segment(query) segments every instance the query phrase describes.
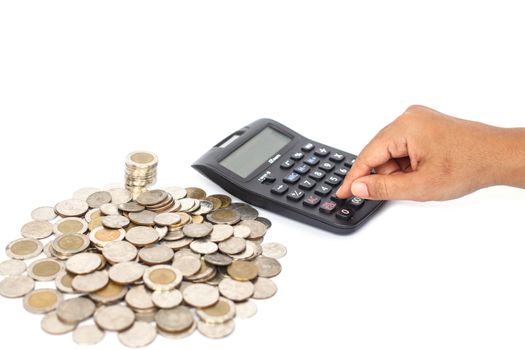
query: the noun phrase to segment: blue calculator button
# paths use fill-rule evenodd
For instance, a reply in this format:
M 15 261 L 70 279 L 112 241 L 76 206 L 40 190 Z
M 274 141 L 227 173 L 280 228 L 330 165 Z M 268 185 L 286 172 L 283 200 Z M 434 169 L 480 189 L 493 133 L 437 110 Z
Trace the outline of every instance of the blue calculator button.
M 291 184 L 293 184 L 299 181 L 300 177 L 300 175 L 294 172 L 293 172 L 289 174 L 282 180 L 285 182 Z
M 311 169 L 310 166 L 309 166 L 305 164 L 301 164 L 301 165 L 295 168 L 294 171 L 295 172 L 302 175 L 306 174 Z
M 306 158 L 304 162 L 305 163 L 309 165 L 313 166 L 317 165 L 320 161 L 321 160 L 317 157 L 315 156 L 311 156 L 307 158 Z

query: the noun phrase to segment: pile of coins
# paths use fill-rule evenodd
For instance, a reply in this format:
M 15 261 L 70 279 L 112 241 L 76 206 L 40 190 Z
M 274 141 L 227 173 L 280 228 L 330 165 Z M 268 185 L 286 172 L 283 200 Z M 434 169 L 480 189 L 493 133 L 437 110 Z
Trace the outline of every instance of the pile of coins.
M 158 158 L 154 153 L 143 151 L 129 153 L 126 159 L 125 170 L 125 185 L 128 190 L 135 194 L 139 194 L 145 191 L 147 187 L 155 184 L 157 174 Z
M 201 188 L 168 188 L 142 191 L 135 196 L 127 188 L 113 188 L 102 190 L 87 188 L 75 192 L 72 199 L 59 202 L 53 207 L 39 207 L 31 213 L 33 221 L 26 223 L 21 230 L 22 237 L 7 244 L 6 253 L 11 259 L 0 263 L 0 275 L 6 276 L 0 283 L 0 295 L 9 298 L 23 298 L 23 306 L 29 313 L 44 314 L 41 323 L 43 330 L 51 334 L 64 334 L 72 331 L 74 341 L 79 344 L 95 344 L 102 340 L 107 332 L 117 332 L 119 340 L 126 346 L 139 347 L 151 344 L 158 334 L 173 339 L 185 337 L 197 330 L 208 338 L 221 338 L 231 334 L 235 327 L 235 319 L 249 318 L 257 312 L 256 304 L 250 299 L 268 299 L 276 293 L 277 288 L 272 279 L 282 271 L 278 260 L 286 255 L 286 248 L 278 243 L 262 243 L 272 223 L 259 215 L 256 209 L 244 203 L 233 203 L 227 195 L 208 195 Z M 157 163 L 156 158 L 130 156 L 128 161 L 145 164 Z M 34 288 L 39 283 L 50 285 L 41 288 Z M 33 259 L 28 266 L 24 260 Z

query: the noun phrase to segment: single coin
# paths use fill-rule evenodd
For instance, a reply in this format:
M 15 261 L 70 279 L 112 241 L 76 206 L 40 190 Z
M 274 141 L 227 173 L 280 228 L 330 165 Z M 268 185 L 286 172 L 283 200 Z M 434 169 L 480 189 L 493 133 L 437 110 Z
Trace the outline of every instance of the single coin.
M 6 253 L 8 257 L 19 260 L 30 259 L 40 255 L 43 249 L 43 246 L 41 242 L 35 239 L 29 238 L 22 238 L 14 241 L 10 242 L 6 248 Z
M 170 291 L 155 291 L 152 295 L 152 300 L 155 305 L 156 306 L 163 309 L 168 309 L 173 308 L 181 304 L 183 299 L 182 294 L 179 290 L 175 289 Z
M 59 214 L 60 216 L 65 217 L 72 217 L 76 216 L 76 217 L 84 215 L 89 209 L 89 205 L 84 200 L 76 199 L 68 199 L 70 200 L 65 200 L 56 204 L 54 208 L 55 212 Z
M 39 239 L 43 239 L 49 237 L 53 232 L 53 225 L 47 221 L 32 221 L 25 224 L 21 229 L 21 233 L 23 237 L 28 238 Z
M 138 251 L 136 247 L 132 244 L 126 241 L 110 241 L 103 247 L 102 252 L 103 256 L 110 262 L 113 264 L 130 261 L 134 260 L 137 256 Z
M 73 288 L 77 291 L 85 293 L 91 293 L 103 288 L 108 284 L 109 280 L 108 273 L 104 271 L 97 271 L 84 275 L 78 275 L 72 279 L 72 284 Z
M 200 333 L 209 338 L 214 339 L 218 339 L 223 338 L 229 335 L 233 332 L 235 328 L 235 324 L 233 320 L 230 320 L 224 323 L 209 323 L 198 320 L 197 327 Z
M 147 245 L 152 244 L 158 241 L 160 237 L 158 231 L 151 227 L 143 226 L 137 226 L 128 230 L 125 236 L 126 240 L 136 246 L 143 246 Z
M 172 241 L 164 241 L 160 243 L 172 249 L 177 250 L 184 248 L 189 246 L 193 240 L 192 238 L 183 238 L 178 240 Z
M 181 228 L 180 230 L 179 228 L 172 231 L 167 232 L 166 236 L 162 239 L 164 240 L 171 241 L 175 241 L 181 239 L 185 237 L 184 234 Z
M 243 282 L 230 279 L 223 279 L 219 284 L 218 288 L 221 295 L 233 301 L 243 301 L 249 298 L 253 295 L 254 291 L 254 284 L 248 281 Z
M 35 285 L 35 281 L 31 278 L 26 276 L 9 276 L 0 281 L 0 295 L 7 298 L 17 298 L 22 297 L 34 290 Z
M 236 318 L 243 319 L 247 319 L 253 317 L 257 312 L 257 307 L 255 303 L 249 300 L 246 301 L 238 303 L 236 303 Z
M 124 345 L 131 348 L 138 348 L 146 346 L 150 344 L 156 339 L 157 333 L 155 326 L 143 321 L 136 321 L 130 328 L 118 334 L 119 341 Z
M 68 217 L 60 220 L 53 225 L 53 232 L 58 236 L 65 234 L 74 234 L 76 233 L 81 234 L 85 233 L 88 229 L 88 222 L 83 219 L 75 217 Z
M 65 262 L 65 266 L 68 271 L 74 274 L 86 274 L 91 273 L 97 270 L 103 263 L 102 258 L 100 254 L 90 253 L 81 253 L 71 257 Z
M 279 243 L 270 242 L 262 245 L 263 255 L 270 258 L 279 259 L 287 255 L 287 250 L 285 246 Z
M 168 263 L 172 261 L 174 254 L 173 250 L 166 246 L 162 245 L 156 245 L 154 246 L 149 246 L 139 249 L 138 255 L 141 261 L 148 265 L 156 265 Z
M 254 286 L 254 293 L 252 297 L 252 298 L 257 299 L 266 299 L 270 298 L 275 295 L 277 291 L 277 287 L 275 283 L 270 279 L 262 277 L 260 277 L 255 281 Z
M 190 211 L 197 208 L 200 204 L 200 201 L 196 199 L 190 198 L 184 198 L 179 200 L 181 206 L 180 207 L 179 211 L 184 212 Z
M 223 209 L 219 209 L 214 211 L 207 215 L 207 219 L 211 222 L 217 224 L 226 224 L 233 225 L 237 223 L 241 220 L 241 216 L 237 210 L 228 208 Z
M 255 220 L 258 216 L 259 215 L 258 211 L 254 208 L 248 205 L 244 205 L 246 206 L 241 206 L 235 209 L 240 213 L 241 219 L 242 220 Z
M 168 193 L 166 191 L 160 190 L 154 190 L 150 191 L 147 191 L 142 193 L 136 198 L 136 202 L 142 205 L 146 206 L 150 206 L 158 204 L 164 201 L 168 197 Z
M 267 227 L 262 223 L 258 221 L 254 220 L 244 220 L 239 223 L 242 225 L 247 226 L 250 228 L 251 232 L 249 239 L 258 239 L 262 237 L 266 234 L 267 230 Z
M 209 254 L 204 256 L 204 260 L 209 263 L 213 265 L 220 266 L 227 266 L 231 264 L 233 260 L 231 257 L 217 252 L 218 253 Z
M 170 187 L 163 189 L 170 194 L 173 198 L 178 200 L 183 198 L 186 197 L 187 192 L 186 192 L 185 188 L 173 186 L 175 187 Z
M 3 276 L 11 276 L 20 275 L 24 273 L 27 268 L 26 263 L 20 260 L 7 260 L 0 263 L 0 275 Z
M 127 215 L 131 221 L 132 222 L 137 225 L 147 226 L 151 226 L 155 225 L 154 220 L 158 213 L 152 211 L 146 210 L 142 210 L 144 211 L 136 212 L 131 212 Z
M 83 297 L 79 297 L 61 301 L 58 305 L 56 311 L 57 317 L 63 322 L 67 324 L 76 324 L 89 318 L 94 314 L 96 308 L 95 303 L 87 298 Z
M 122 331 L 132 326 L 135 320 L 135 315 L 132 310 L 125 306 L 121 305 L 114 305 L 110 306 L 103 307 L 97 310 L 94 315 L 94 319 L 97 325 L 101 328 L 105 330 L 112 331 Z
M 168 226 L 175 225 L 181 222 L 181 218 L 178 214 L 172 213 L 162 213 L 157 215 L 156 215 L 154 219 L 155 224 L 162 226 Z
M 55 279 L 58 274 L 64 270 L 64 264 L 56 259 L 50 258 L 46 258 L 37 260 L 30 264 L 27 270 L 28 272 L 28 276 L 32 278 L 37 281 L 50 281 Z
M 200 257 L 190 255 L 186 255 L 178 258 L 173 261 L 172 266 L 181 272 L 184 277 L 191 276 L 197 273 L 201 269 L 201 264 Z
M 255 219 L 255 220 L 260 222 L 264 224 L 267 228 L 268 229 L 272 226 L 272 222 L 268 219 L 264 217 L 260 217 L 260 216 L 256 218 Z
M 228 196 L 223 194 L 213 194 L 215 195 L 211 195 L 211 197 L 214 197 L 220 200 L 221 202 L 221 208 L 225 208 L 230 206 L 231 204 L 231 197 Z
M 186 303 L 193 306 L 198 308 L 202 308 L 210 306 L 214 304 L 218 301 L 219 297 L 219 292 L 217 287 L 202 283 L 196 283 L 192 285 L 187 287 L 183 292 L 183 298 Z
M 195 238 L 202 238 L 208 235 L 212 232 L 213 228 L 213 225 L 209 223 L 201 223 L 199 224 L 195 223 L 191 223 L 193 224 L 188 224 L 183 227 L 183 232 L 186 237 Z
M 121 262 L 114 265 L 110 268 L 108 273 L 111 280 L 117 283 L 124 284 L 130 284 L 142 279 L 145 270 L 145 266 L 136 262 L 130 261 L 128 262 Z
M 54 220 L 57 216 L 53 207 L 45 206 L 44 207 L 40 207 L 35 209 L 31 212 L 31 218 L 36 221 L 49 221 Z
M 56 312 L 50 312 L 43 317 L 41 321 L 41 328 L 46 332 L 53 335 L 58 335 L 65 334 L 72 331 L 76 328 L 77 324 L 67 324 L 61 321 L 57 316 Z
M 31 313 L 40 314 L 47 313 L 56 309 L 56 308 L 63 299 L 62 294 L 54 289 L 38 289 L 32 291 L 25 296 L 23 301 L 23 305 L 26 310 Z
M 91 187 L 86 187 L 88 188 L 83 188 L 78 190 L 74 193 L 72 198 L 74 199 L 78 199 L 84 201 L 86 201 L 89 196 L 94 193 L 100 191 L 100 189 Z
M 101 226 L 91 231 L 89 235 L 89 240 L 99 247 L 105 247 L 108 243 L 123 240 L 126 236 L 126 231 L 123 229 L 112 229 Z
M 212 196 L 209 196 L 204 199 L 214 204 L 213 205 L 213 210 L 216 210 L 221 208 L 222 203 L 220 199 L 216 197 Z
M 144 210 L 146 208 L 145 207 L 135 202 L 129 202 L 125 203 L 119 204 L 119 210 L 129 213 L 134 212 L 140 212 Z
M 189 198 L 192 198 L 200 200 L 204 200 L 206 197 L 206 193 L 203 189 L 195 187 L 187 187 L 186 189 L 187 195 L 185 195 Z
M 192 212 L 193 215 L 204 215 L 210 213 L 213 209 L 213 203 L 209 201 L 205 200 L 200 200 L 200 205 L 198 209 Z
M 214 305 L 196 310 L 197 314 L 201 320 L 207 323 L 223 323 L 233 319 L 235 316 L 236 311 L 234 303 L 226 298 L 220 297 L 218 301 Z
M 254 258 L 255 257 L 255 253 L 256 245 L 254 242 L 250 241 L 246 241 L 246 246 L 245 250 L 240 253 L 236 254 L 230 254 L 229 256 L 234 259 L 237 260 L 250 260 Z
M 246 248 L 246 242 L 244 239 L 237 237 L 230 237 L 230 238 L 224 241 L 219 243 L 218 247 L 220 251 L 226 254 L 237 254 L 245 250 Z
M 101 210 L 98 208 L 93 208 L 95 209 L 91 209 L 85 214 L 84 219 L 89 223 L 94 219 L 99 217 L 102 216 Z
M 149 310 L 155 307 L 152 300 L 152 292 L 147 289 L 144 285 L 138 285 L 140 286 L 133 287 L 129 290 L 125 297 L 126 304 L 135 310 Z
M 155 291 L 168 291 L 173 289 L 177 287 L 181 282 L 183 277 L 182 272 L 171 266 L 167 265 L 157 265 L 146 269 L 143 276 L 144 282 L 149 288 Z
M 119 284 L 112 281 L 110 281 L 105 287 L 93 293 L 90 293 L 89 296 L 92 300 L 105 305 L 117 302 L 124 298 L 128 291 L 128 287 L 124 285 Z
M 71 274 L 66 271 L 63 271 L 56 276 L 55 280 L 55 284 L 58 290 L 64 293 L 75 293 L 75 292 L 72 286 L 72 281 L 75 276 L 76 275 Z
M 193 314 L 190 309 L 184 306 L 178 306 L 171 309 L 165 309 L 159 310 L 155 317 L 155 321 L 158 327 L 162 330 L 166 332 L 181 332 L 191 327 L 194 322 Z
M 167 332 L 159 328 L 157 330 L 160 335 L 166 338 L 171 339 L 182 339 L 187 337 L 194 333 L 197 327 L 197 322 L 194 321 L 188 328 L 182 331 L 178 332 Z
M 190 243 L 190 248 L 195 252 L 201 254 L 211 254 L 217 252 L 219 246 L 215 243 L 206 238 L 200 238 L 202 239 L 197 239 Z
M 73 339 L 76 344 L 81 345 L 94 345 L 100 342 L 106 334 L 95 325 L 84 325 L 86 326 L 81 326 L 76 329 L 73 333 Z
M 213 225 L 213 229 L 210 236 L 210 240 L 214 242 L 220 242 L 225 240 L 229 238 L 234 234 L 234 230 L 233 226 L 225 224 L 215 224 L 217 225 Z
M 258 276 L 258 268 L 253 262 L 249 261 L 236 260 L 231 263 L 227 268 L 228 274 L 234 279 L 240 281 L 248 281 L 254 279 Z
M 118 205 L 113 203 L 106 203 L 104 204 L 103 204 L 98 208 L 103 215 L 108 216 L 115 216 L 120 214 Z
M 126 217 L 121 215 L 112 215 L 110 216 L 105 216 L 102 220 L 103 225 L 107 228 L 116 229 L 120 229 L 125 227 L 129 225 L 130 224 L 130 220 Z
M 199 271 L 195 274 L 191 276 L 186 276 L 185 279 L 189 281 L 200 281 L 204 279 L 211 278 L 216 274 L 216 268 L 212 265 L 210 265 L 203 260 L 201 260 L 201 267 Z M 179 289 L 182 291 L 182 285 Z
M 90 208 L 99 208 L 101 205 L 106 204 L 111 202 L 112 198 L 111 194 L 107 191 L 99 191 L 90 195 L 86 200 L 86 201 Z
M 116 204 L 118 205 L 127 203 L 131 201 L 132 200 L 132 196 L 131 192 L 126 189 L 122 188 L 112 188 L 114 189 L 109 189 L 108 191 L 111 195 L 112 201 L 111 199 L 111 203 Z
M 249 237 L 251 233 L 251 229 L 247 226 L 239 224 L 235 226 L 234 227 L 234 236 L 236 237 L 243 238 L 247 238 Z
M 263 277 L 270 278 L 276 276 L 281 272 L 282 268 L 281 264 L 276 259 L 270 258 L 263 256 L 258 256 L 254 261 L 255 265 L 257 265 L 259 277 Z
M 76 254 L 84 250 L 89 247 L 90 242 L 88 237 L 82 234 L 65 234 L 58 237 L 53 240 L 52 247 L 54 251 L 60 254 L 67 255 L 71 255 Z

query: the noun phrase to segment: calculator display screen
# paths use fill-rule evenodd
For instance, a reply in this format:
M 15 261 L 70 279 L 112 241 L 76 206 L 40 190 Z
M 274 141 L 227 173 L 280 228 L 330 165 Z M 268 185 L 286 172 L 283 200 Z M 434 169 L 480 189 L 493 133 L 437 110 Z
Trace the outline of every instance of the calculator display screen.
M 218 163 L 231 171 L 244 178 L 246 177 L 277 152 L 291 141 L 291 138 L 270 127 L 267 127 L 260 132 L 234 151 L 221 161 Z

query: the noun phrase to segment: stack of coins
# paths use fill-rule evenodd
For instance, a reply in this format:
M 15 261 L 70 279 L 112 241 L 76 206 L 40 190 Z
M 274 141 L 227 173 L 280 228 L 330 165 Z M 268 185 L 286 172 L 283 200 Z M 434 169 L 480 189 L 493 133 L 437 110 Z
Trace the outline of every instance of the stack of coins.
M 278 260 L 286 255 L 286 248 L 278 243 L 262 243 L 272 222 L 261 216 L 256 209 L 244 203 L 232 203 L 231 198 L 222 194 L 207 195 L 203 189 L 192 187 L 169 187 L 142 192 L 134 201 L 130 191 L 124 188 L 105 191 L 93 188 L 76 191 L 72 199 L 62 201 L 53 207 L 39 207 L 32 212 L 33 221 L 22 226 L 21 233 L 23 237 L 8 244 L 6 252 L 11 259 L 0 263 L 0 275 L 6 276 L 0 283 L 0 295 L 10 298 L 23 298 L 24 308 L 31 313 L 45 314 L 40 325 L 49 334 L 73 333 L 73 340 L 79 344 L 95 344 L 102 340 L 107 332 L 114 332 L 125 346 L 140 347 L 150 344 L 159 335 L 171 339 L 183 338 L 197 331 L 208 338 L 221 338 L 233 333 L 237 320 L 252 317 L 258 309 L 252 299 L 267 299 L 276 294 L 277 287 L 272 278 L 280 274 L 282 266 Z
M 154 153 L 145 151 L 138 151 L 128 154 L 126 161 L 125 174 L 125 184 L 127 189 L 130 190 L 135 197 L 146 190 L 150 186 L 155 184 L 156 182 L 158 158 Z

